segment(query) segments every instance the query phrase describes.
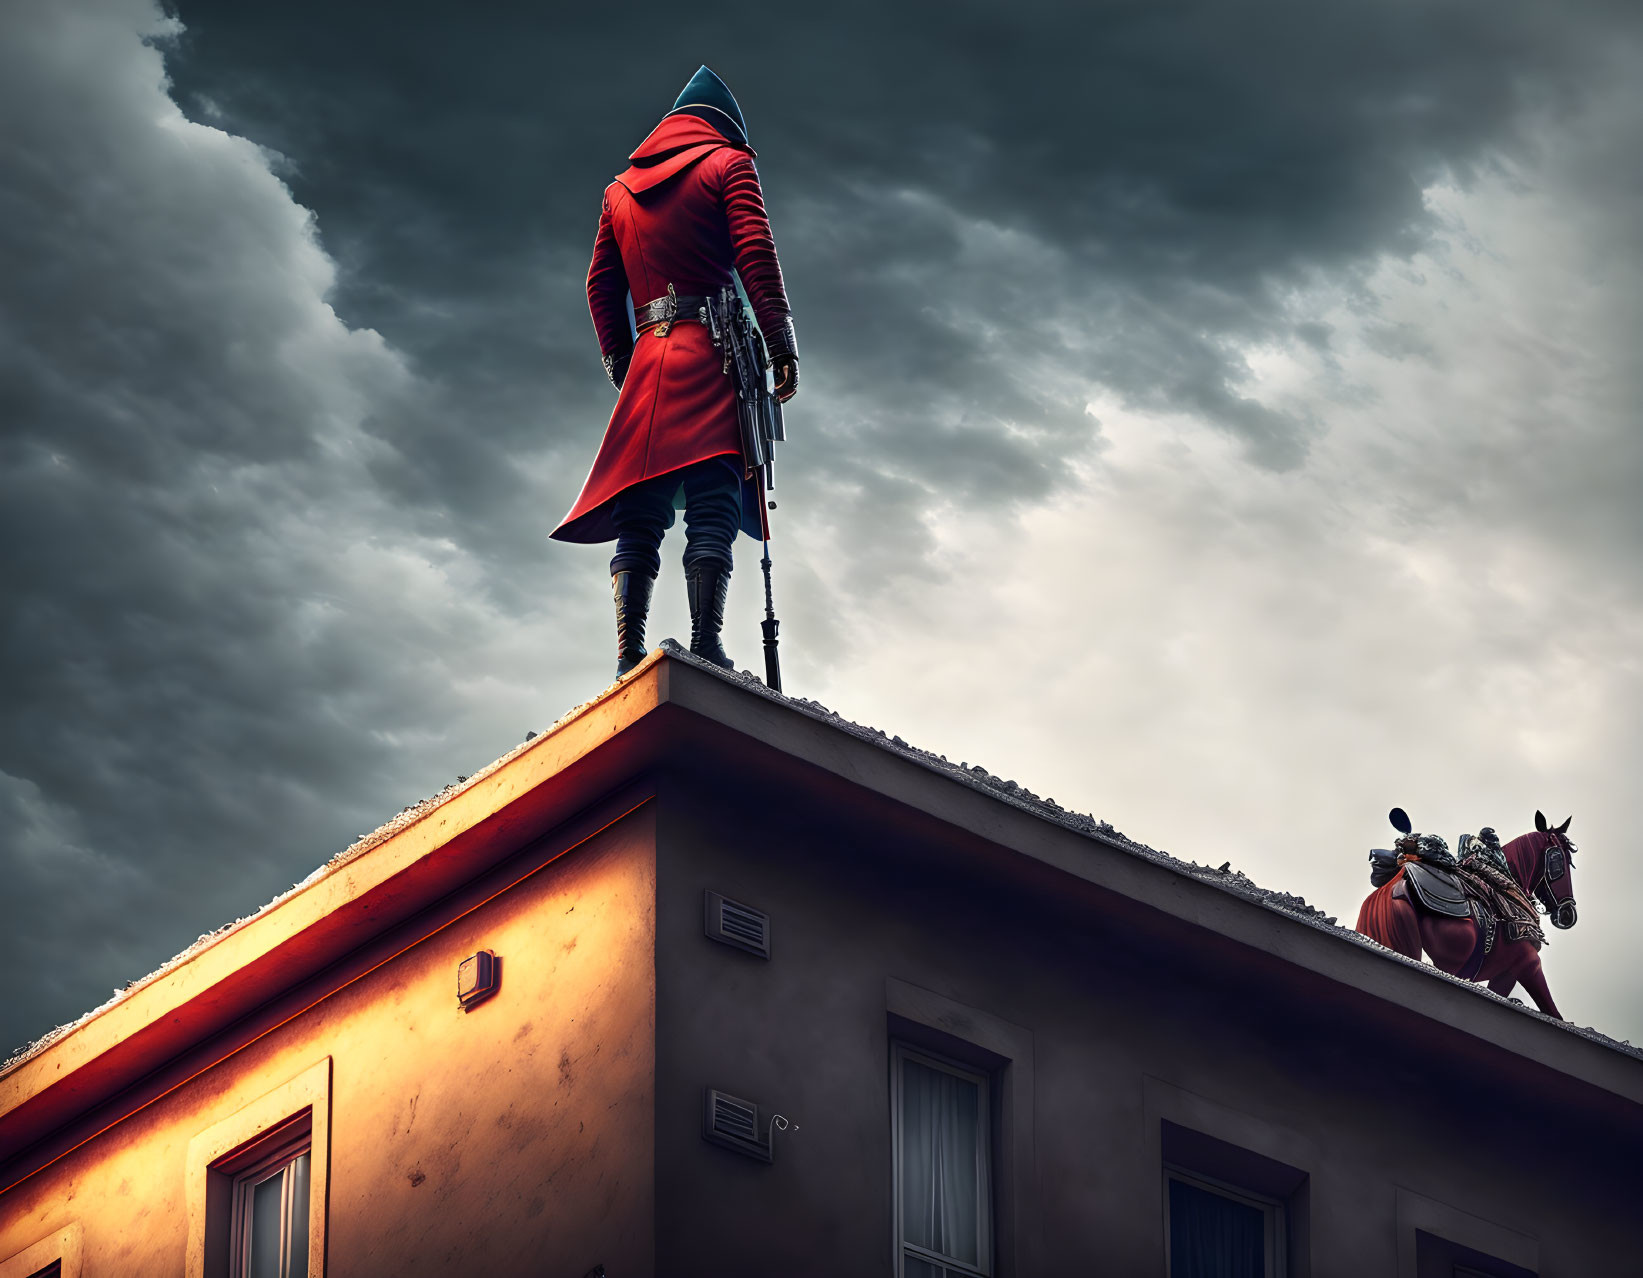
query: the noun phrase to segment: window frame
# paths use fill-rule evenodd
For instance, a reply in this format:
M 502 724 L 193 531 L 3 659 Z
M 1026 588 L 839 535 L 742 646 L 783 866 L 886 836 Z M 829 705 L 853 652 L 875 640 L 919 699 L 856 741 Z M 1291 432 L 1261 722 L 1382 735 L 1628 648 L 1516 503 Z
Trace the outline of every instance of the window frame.
M 18 1252 L 0 1259 L 0 1278 L 82 1278 L 83 1230 L 76 1221 Z
M 1165 1169 L 1185 1172 L 1188 1176 L 1220 1181 L 1237 1192 L 1278 1201 L 1284 1205 L 1283 1261 L 1289 1278 L 1309 1278 L 1317 1271 L 1312 1256 L 1312 1170 L 1328 1160 L 1310 1135 L 1228 1107 L 1150 1075 L 1143 1078 L 1143 1104 L 1149 1136 L 1158 1152 L 1156 1179 L 1159 1265 L 1162 1273 L 1168 1238 L 1168 1218 L 1164 1201 L 1169 1189 Z
M 1541 1272 L 1539 1239 L 1400 1186 L 1396 1190 L 1398 1242 L 1398 1278 L 1416 1278 L 1435 1267 L 1465 1263 L 1485 1273 L 1496 1272 L 1531 1278 Z
M 993 1163 L 993 1077 L 990 1072 L 938 1054 L 898 1038 L 891 1041 L 891 1113 L 893 1226 L 896 1249 L 895 1278 L 905 1278 L 906 1260 L 910 1257 L 971 1278 L 991 1278 L 995 1275 L 993 1201 L 995 1179 Z M 902 1176 L 903 1094 L 904 1066 L 908 1060 L 976 1083 L 978 1100 L 977 1204 L 979 1268 L 906 1241 L 903 1216 Z
M 283 1176 L 299 1157 L 308 1155 L 312 1174 L 312 1137 L 311 1118 L 305 1122 L 300 1115 L 297 1121 L 282 1126 L 256 1142 L 248 1154 L 232 1160 L 232 1185 L 229 1203 L 229 1228 L 228 1270 L 230 1278 L 245 1278 L 250 1269 L 249 1249 L 252 1242 L 250 1220 L 254 1207 L 254 1189 L 276 1176 Z M 285 1253 L 292 1240 L 281 1236 L 281 1270 L 290 1270 L 292 1258 Z M 288 1228 L 286 1192 L 282 1187 L 282 1234 Z M 228 1167 L 220 1164 L 213 1169 L 228 1173 Z
M 1171 1181 L 1178 1181 L 1261 1211 L 1263 1216 L 1263 1248 L 1266 1272 L 1263 1278 L 1286 1278 L 1288 1245 L 1286 1205 L 1283 1200 L 1174 1164 L 1165 1163 L 1163 1170 L 1163 1198 L 1165 1274 L 1171 1273 L 1173 1261 L 1171 1253 L 1172 1239 L 1169 1186 Z
M 328 1055 L 287 1082 L 243 1106 L 195 1136 L 189 1143 L 187 1172 L 188 1246 L 184 1269 L 185 1278 L 228 1278 L 242 1272 L 243 1230 L 237 1216 L 238 1186 L 244 1179 L 288 1162 L 305 1148 L 309 1155 L 309 1210 L 306 1266 L 292 1266 L 306 1278 L 325 1278 L 330 1137 L 331 1059 Z
M 1527 1269 L 1476 1247 L 1471 1247 L 1427 1230 L 1416 1230 L 1416 1262 L 1417 1274 L 1422 1271 L 1442 1271 L 1446 1278 L 1535 1278 L 1539 1271 Z

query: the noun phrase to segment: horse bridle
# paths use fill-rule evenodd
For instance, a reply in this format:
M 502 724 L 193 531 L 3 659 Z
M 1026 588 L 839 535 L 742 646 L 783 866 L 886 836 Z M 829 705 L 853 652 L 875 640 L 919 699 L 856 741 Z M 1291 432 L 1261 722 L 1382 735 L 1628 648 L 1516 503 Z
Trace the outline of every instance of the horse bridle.
M 1533 885 L 1535 894 L 1545 906 L 1549 920 L 1559 929 L 1573 926 L 1577 912 L 1574 894 L 1560 895 L 1554 884 L 1566 883 L 1576 845 L 1560 832 L 1548 831 L 1550 841 L 1544 850 L 1542 858 L 1542 873 Z

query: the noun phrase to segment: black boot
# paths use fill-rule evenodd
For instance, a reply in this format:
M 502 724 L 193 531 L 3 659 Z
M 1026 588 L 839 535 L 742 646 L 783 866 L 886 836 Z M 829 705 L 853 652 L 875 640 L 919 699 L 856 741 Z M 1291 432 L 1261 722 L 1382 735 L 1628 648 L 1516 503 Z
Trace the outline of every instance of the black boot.
M 636 667 L 646 657 L 645 628 L 655 578 L 632 570 L 613 572 L 612 583 L 615 606 L 618 656 L 616 675 L 619 679 Z
M 731 566 L 718 559 L 704 559 L 694 563 L 686 571 L 687 594 L 692 622 L 690 652 L 726 669 L 734 669 L 734 663 L 727 655 L 720 641 Z

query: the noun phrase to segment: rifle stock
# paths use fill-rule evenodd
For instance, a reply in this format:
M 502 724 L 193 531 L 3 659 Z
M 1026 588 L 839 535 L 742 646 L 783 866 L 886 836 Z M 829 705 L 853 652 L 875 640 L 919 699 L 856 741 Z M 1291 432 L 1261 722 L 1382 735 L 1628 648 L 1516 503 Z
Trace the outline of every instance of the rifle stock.
M 768 388 L 763 340 L 734 290 L 726 285 L 710 302 L 710 326 L 715 342 L 724 348 L 727 371 L 733 372 L 744 465 L 744 476 L 749 479 L 762 470 L 764 490 L 774 488 L 774 443 L 785 438 L 780 404 Z

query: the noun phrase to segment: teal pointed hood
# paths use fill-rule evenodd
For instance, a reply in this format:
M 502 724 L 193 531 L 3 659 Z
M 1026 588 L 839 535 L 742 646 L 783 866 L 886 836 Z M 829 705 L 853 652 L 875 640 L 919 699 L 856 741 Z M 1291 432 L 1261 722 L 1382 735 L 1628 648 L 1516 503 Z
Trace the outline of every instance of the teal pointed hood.
M 691 114 L 711 124 L 729 139 L 744 146 L 748 145 L 746 124 L 738 103 L 724 81 L 704 64 L 692 77 L 678 97 L 669 114 Z

